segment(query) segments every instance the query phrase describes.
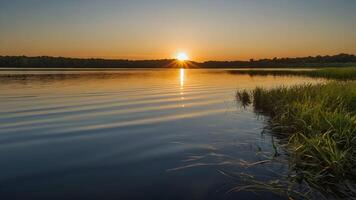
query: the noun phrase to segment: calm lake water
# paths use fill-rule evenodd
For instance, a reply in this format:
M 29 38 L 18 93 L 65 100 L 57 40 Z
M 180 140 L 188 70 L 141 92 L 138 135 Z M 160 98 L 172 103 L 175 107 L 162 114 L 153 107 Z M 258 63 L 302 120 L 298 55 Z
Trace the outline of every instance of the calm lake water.
M 265 119 L 255 114 L 251 108 L 242 109 L 235 99 L 235 94 L 238 89 L 252 89 L 258 86 L 269 88 L 285 85 L 321 82 L 315 79 L 289 76 L 284 77 L 239 75 L 230 73 L 226 70 L 169 69 L 159 70 L 142 69 L 129 70 L 122 69 L 109 71 L 0 71 L 0 199 L 261 199 L 261 197 L 251 192 L 227 192 L 233 187 L 244 183 L 240 177 L 231 178 L 220 172 L 242 173 L 251 174 L 263 180 L 278 178 L 278 174 L 288 170 L 288 166 L 280 162 L 273 162 L 247 167 L 243 164 L 266 160 L 274 151 L 273 144 L 278 144 L 278 140 L 268 133 L 260 134 L 266 125 Z M 279 197 L 265 191 L 263 199 L 275 199 Z

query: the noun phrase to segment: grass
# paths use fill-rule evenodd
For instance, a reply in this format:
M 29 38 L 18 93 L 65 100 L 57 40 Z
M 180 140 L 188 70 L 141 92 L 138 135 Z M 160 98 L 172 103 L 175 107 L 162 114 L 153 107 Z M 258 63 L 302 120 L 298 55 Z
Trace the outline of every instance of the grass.
M 326 194 L 339 198 L 355 198 L 356 194 L 356 82 L 352 81 L 333 81 L 324 84 L 295 86 L 290 88 L 284 87 L 273 89 L 269 89 L 257 88 L 251 92 L 243 91 L 237 93 L 237 98 L 245 106 L 252 102 L 255 112 L 270 116 L 269 124 L 272 131 L 289 138 L 287 146 L 290 154 L 292 168 L 299 177 L 294 180 L 304 181 L 311 187 L 319 190 Z M 356 68 L 352 68 L 339 71 L 335 71 L 335 69 L 325 69 L 307 72 L 309 76 L 313 76 L 342 79 L 354 79 L 356 76 Z
M 290 75 L 305 76 L 323 78 L 342 80 L 356 80 L 356 67 L 345 67 L 341 68 L 326 68 L 311 70 L 301 70 L 297 71 L 285 70 L 238 70 L 230 71 L 230 73 L 256 75 Z

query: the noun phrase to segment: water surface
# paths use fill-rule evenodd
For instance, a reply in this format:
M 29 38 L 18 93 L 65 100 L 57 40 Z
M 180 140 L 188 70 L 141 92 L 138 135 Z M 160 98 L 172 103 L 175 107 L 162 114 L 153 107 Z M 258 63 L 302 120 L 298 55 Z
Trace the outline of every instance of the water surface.
M 264 160 L 263 155 L 273 154 L 273 143 L 279 143 L 277 139 L 268 134 L 261 134 L 266 121 L 252 112 L 252 108 L 242 109 L 235 99 L 235 94 L 238 89 L 252 89 L 258 86 L 269 88 L 281 86 L 320 82 L 320 80 L 302 77 L 286 76 L 254 76 L 233 74 L 225 70 L 171 69 L 137 69 L 133 70 L 121 69 L 120 70 L 92 71 L 0 71 L 0 198 L 5 199 L 243 199 L 258 199 L 262 197 L 250 192 L 227 193 L 230 189 L 243 181 L 238 179 L 232 180 L 218 171 L 220 170 L 238 173 L 249 173 L 267 180 L 271 177 L 278 177 L 278 172 L 287 170 L 288 166 L 277 162 L 247 167 L 240 164 Z M 263 199 L 274 199 L 278 196 L 266 192 Z

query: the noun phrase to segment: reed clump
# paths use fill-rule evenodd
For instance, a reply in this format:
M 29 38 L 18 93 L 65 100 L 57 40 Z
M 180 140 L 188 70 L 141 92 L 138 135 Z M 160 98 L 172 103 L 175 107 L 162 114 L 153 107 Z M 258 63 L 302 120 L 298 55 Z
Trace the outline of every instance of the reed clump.
M 324 84 L 296 86 L 292 87 L 281 87 L 273 89 L 269 89 L 257 88 L 250 92 L 251 98 L 246 98 L 246 90 L 236 97 L 241 101 L 247 99 L 252 102 L 255 112 L 269 116 L 269 122 L 271 130 L 279 135 L 283 135 L 289 139 L 287 147 L 290 153 L 290 162 L 293 170 L 298 174 L 299 180 L 307 182 L 309 186 L 336 197 L 345 198 L 351 198 L 356 197 L 356 82 L 352 81 L 347 81 L 343 82 L 329 82 Z M 329 69 L 324 71 L 325 75 L 329 73 Z M 340 77 L 344 77 L 343 73 L 338 73 Z

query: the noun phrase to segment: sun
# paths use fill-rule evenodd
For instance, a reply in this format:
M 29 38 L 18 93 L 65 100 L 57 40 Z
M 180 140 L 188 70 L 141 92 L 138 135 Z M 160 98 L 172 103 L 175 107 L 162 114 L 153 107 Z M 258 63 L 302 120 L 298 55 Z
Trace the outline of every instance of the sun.
M 180 61 L 185 61 L 189 59 L 188 55 L 184 52 L 181 52 L 177 54 L 176 59 Z

